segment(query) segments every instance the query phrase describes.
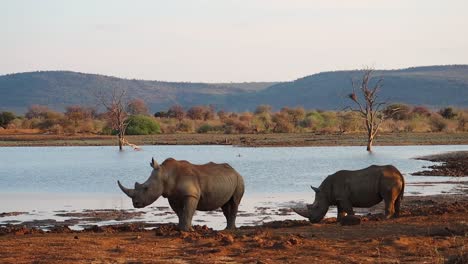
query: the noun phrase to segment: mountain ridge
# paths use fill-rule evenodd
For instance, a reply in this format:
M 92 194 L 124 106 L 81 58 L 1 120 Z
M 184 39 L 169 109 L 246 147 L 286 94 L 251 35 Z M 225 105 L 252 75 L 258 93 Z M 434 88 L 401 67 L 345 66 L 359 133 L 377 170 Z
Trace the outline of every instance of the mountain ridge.
M 270 104 L 275 108 L 301 106 L 310 109 L 341 109 L 350 103 L 346 96 L 352 90 L 351 79 L 359 79 L 362 70 L 347 70 L 322 72 L 302 77 L 292 81 L 278 82 L 205 83 L 201 82 L 177 82 L 131 79 L 97 74 L 68 71 L 40 71 L 8 74 L 0 76 L 0 111 L 8 110 L 23 114 L 31 104 L 42 104 L 56 110 L 63 110 L 66 106 L 76 104 L 88 106 L 97 106 L 95 95 L 98 90 L 126 89 L 132 97 L 144 99 L 153 112 L 165 110 L 172 105 L 179 104 L 187 108 L 194 105 L 213 105 L 218 109 L 229 111 L 251 111 L 259 104 Z M 439 107 L 447 106 L 468 107 L 468 65 L 433 65 L 391 70 L 375 70 L 374 79 L 383 78 L 381 97 L 393 102 Z

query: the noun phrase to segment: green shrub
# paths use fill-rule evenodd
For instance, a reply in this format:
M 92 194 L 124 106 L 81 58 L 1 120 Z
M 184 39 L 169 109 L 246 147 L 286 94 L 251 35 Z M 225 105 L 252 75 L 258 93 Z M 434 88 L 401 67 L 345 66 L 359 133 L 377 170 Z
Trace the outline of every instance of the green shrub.
M 324 125 L 325 120 L 321 113 L 317 111 L 308 112 L 304 120 L 302 121 L 301 126 L 306 128 L 310 128 L 314 130 L 318 130 L 322 128 Z
M 0 113 L 0 126 L 6 128 L 8 124 L 16 118 L 14 114 L 11 112 L 4 112 Z
M 126 132 L 127 135 L 146 135 L 162 133 L 159 124 L 151 117 L 143 115 L 132 115 L 131 117 L 130 115 L 128 122 L 128 126 Z
M 197 133 L 202 133 L 217 132 L 221 132 L 223 131 L 223 127 L 221 126 L 215 126 L 208 124 L 203 124 L 197 129 Z

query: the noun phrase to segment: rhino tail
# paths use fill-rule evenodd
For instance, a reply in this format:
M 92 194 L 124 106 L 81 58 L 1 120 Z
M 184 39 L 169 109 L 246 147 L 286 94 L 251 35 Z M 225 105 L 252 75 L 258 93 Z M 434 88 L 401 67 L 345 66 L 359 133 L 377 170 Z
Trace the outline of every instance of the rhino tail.
M 405 179 L 403 175 L 396 167 L 392 166 L 391 166 L 395 173 L 399 175 L 400 179 L 401 179 L 402 187 L 397 199 L 401 201 L 402 200 L 403 200 L 405 184 Z
M 399 201 L 403 200 L 404 194 L 405 184 L 405 180 L 404 176 L 400 173 L 400 175 L 402 182 L 402 188 L 398 198 L 401 200 Z

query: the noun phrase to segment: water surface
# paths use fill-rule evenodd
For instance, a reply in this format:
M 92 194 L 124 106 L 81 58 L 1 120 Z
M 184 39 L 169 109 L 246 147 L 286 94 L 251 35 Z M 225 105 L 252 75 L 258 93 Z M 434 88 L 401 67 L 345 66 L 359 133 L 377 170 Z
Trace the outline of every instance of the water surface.
M 410 176 L 432 162 L 412 159 L 416 157 L 450 151 L 467 150 L 467 145 L 449 146 L 389 146 L 375 147 L 372 154 L 367 153 L 364 147 L 279 147 L 251 148 L 224 146 L 144 146 L 142 151 L 128 150 L 120 153 L 116 147 L 107 146 L 89 147 L 0 147 L 0 212 L 21 211 L 36 212 L 32 215 L 22 217 L 31 218 L 52 217 L 57 210 L 75 211 L 85 209 L 128 209 L 132 207 L 129 199 L 117 187 L 116 181 L 120 180 L 123 184 L 132 187 L 135 181 L 144 182 L 152 171 L 149 165 L 152 156 L 161 163 L 167 158 L 172 157 L 179 160 L 188 160 L 196 164 L 202 164 L 211 161 L 219 163 L 227 162 L 245 178 L 246 190 L 242 211 L 254 213 L 266 205 L 273 207 L 288 206 L 294 201 L 313 202 L 313 196 L 309 186 L 318 186 L 325 177 L 341 169 L 351 170 L 364 168 L 372 164 L 382 165 L 391 164 L 397 167 L 405 176 L 407 184 L 406 193 L 422 195 L 452 192 L 457 188 L 463 188 L 455 184 L 417 184 L 422 182 L 457 181 L 467 180 L 467 177 L 461 178 Z M 144 219 L 158 222 L 175 221 L 175 216 L 164 218 L 154 216 Z M 260 220 L 246 217 L 238 221 L 248 224 Z M 165 199 L 159 199 L 154 206 L 167 206 Z M 224 222 L 222 215 L 218 214 L 217 225 Z M 275 216 L 264 220 L 276 219 L 281 216 Z M 147 208 L 149 214 L 156 209 Z M 11 220 L 11 216 L 0 221 Z M 200 218 L 208 217 L 202 213 Z M 294 216 L 283 216 L 289 218 Z

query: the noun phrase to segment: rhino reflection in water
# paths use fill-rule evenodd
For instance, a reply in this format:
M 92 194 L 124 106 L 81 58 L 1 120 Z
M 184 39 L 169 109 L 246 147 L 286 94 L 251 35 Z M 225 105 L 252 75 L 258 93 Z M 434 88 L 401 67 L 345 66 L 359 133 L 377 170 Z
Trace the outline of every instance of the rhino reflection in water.
M 192 230 L 191 224 L 193 216 L 196 210 L 205 211 L 209 211 L 222 208 L 223 213 L 227 220 L 227 229 L 234 229 L 238 207 L 244 193 L 244 182 L 242 176 L 235 171 L 229 164 L 216 164 L 211 162 L 203 165 L 195 165 L 185 161 L 178 161 L 169 157 L 160 166 L 153 158 L 150 164 L 153 169 L 151 174 L 147 181 L 141 184 L 136 182 L 134 189 L 125 188 L 118 180 L 118 184 L 122 191 L 131 198 L 135 208 L 141 208 L 150 205 L 161 196 L 168 199 L 170 205 L 177 215 L 179 220 L 179 229 L 186 231 Z
M 296 213 L 307 218 L 312 222 L 318 222 L 323 219 L 331 205 L 336 205 L 338 210 L 337 220 L 340 221 L 343 216 L 347 215 L 354 215 L 353 207 L 371 207 L 379 203 L 383 200 L 385 203 L 385 214 L 386 218 L 395 217 L 399 217 L 400 208 L 400 204 L 403 197 L 405 181 L 401 173 L 393 165 L 379 166 L 374 165 L 364 169 L 353 171 L 341 170 L 327 177 L 318 188 L 312 187 L 316 194 L 314 203 L 305 210 L 293 209 Z

